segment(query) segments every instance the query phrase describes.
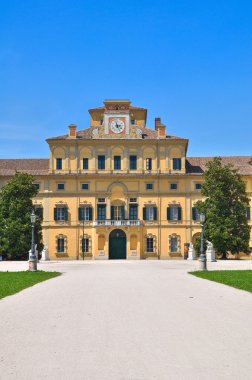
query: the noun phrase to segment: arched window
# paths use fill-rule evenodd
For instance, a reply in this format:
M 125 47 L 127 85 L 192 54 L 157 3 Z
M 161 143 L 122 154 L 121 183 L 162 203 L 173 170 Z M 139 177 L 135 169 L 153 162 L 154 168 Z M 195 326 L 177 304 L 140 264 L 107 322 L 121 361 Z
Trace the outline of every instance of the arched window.
M 67 237 L 64 235 L 60 234 L 56 236 L 56 252 L 61 254 L 63 253 L 67 253 Z
M 149 234 L 145 236 L 145 252 L 148 253 L 155 253 L 156 251 L 156 236 L 151 234 Z
M 181 238 L 180 236 L 176 234 L 171 234 L 173 235 L 169 235 L 169 252 L 172 253 L 181 253 Z

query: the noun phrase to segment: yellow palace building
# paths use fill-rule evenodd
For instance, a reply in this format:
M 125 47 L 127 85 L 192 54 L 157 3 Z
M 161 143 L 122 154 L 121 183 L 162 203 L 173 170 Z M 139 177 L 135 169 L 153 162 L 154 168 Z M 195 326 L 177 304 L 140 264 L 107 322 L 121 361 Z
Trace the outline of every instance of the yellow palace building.
M 104 106 L 90 109 L 90 128 L 78 131 L 75 125 L 69 125 L 67 134 L 46 139 L 50 150 L 50 159 L 18 159 L 0 160 L 0 187 L 17 171 L 26 172 L 34 175 L 39 192 L 34 202 L 36 212 L 43 216 L 43 244 L 48 247 L 49 259 L 82 259 L 84 254 L 85 259 L 142 259 L 157 258 L 166 259 L 183 256 L 186 245 L 195 241 L 196 236 L 200 233 L 199 216 L 194 205 L 201 197 L 201 188 L 206 162 L 212 157 L 187 157 L 188 139 L 167 134 L 166 128 L 159 118 L 155 119 L 153 130 L 146 127 L 147 109 L 133 106 L 129 100 L 104 100 Z M 224 164 L 233 163 L 243 176 L 250 199 L 252 191 L 252 157 L 222 157 Z M 247 216 L 250 220 L 250 209 Z

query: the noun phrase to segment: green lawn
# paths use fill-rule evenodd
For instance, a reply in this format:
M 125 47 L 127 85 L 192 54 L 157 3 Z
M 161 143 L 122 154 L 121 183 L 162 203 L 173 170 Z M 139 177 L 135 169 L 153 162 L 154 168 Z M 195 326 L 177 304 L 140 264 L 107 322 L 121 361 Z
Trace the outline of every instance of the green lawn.
M 218 271 L 206 271 L 188 272 L 191 274 L 195 276 L 217 282 L 234 287 L 235 288 L 244 290 L 252 293 L 252 270 L 220 270 Z
M 54 272 L 46 272 L 40 271 L 34 272 L 24 271 L 22 272 L 0 272 L 0 299 L 5 297 L 16 293 L 24 289 L 32 286 L 38 283 L 55 277 L 60 275 L 62 273 Z

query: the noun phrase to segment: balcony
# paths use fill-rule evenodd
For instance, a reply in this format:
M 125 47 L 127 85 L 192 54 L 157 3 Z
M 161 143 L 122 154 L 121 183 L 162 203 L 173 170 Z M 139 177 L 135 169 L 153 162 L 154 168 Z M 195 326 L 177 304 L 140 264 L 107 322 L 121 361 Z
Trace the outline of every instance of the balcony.
M 109 220 L 96 220 L 93 222 L 93 226 L 97 227 L 100 226 L 113 226 L 117 227 L 128 226 L 139 226 L 141 225 L 141 221 L 139 220 L 111 220 L 107 219 Z

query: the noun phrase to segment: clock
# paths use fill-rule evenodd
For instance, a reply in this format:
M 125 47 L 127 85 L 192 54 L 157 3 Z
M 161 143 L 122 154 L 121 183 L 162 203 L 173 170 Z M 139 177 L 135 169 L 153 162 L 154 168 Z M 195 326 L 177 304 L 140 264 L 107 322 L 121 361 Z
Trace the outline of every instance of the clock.
M 119 133 L 123 132 L 125 128 L 125 124 L 124 123 L 121 119 L 117 118 L 116 118 L 112 120 L 110 124 L 110 130 L 114 133 Z

